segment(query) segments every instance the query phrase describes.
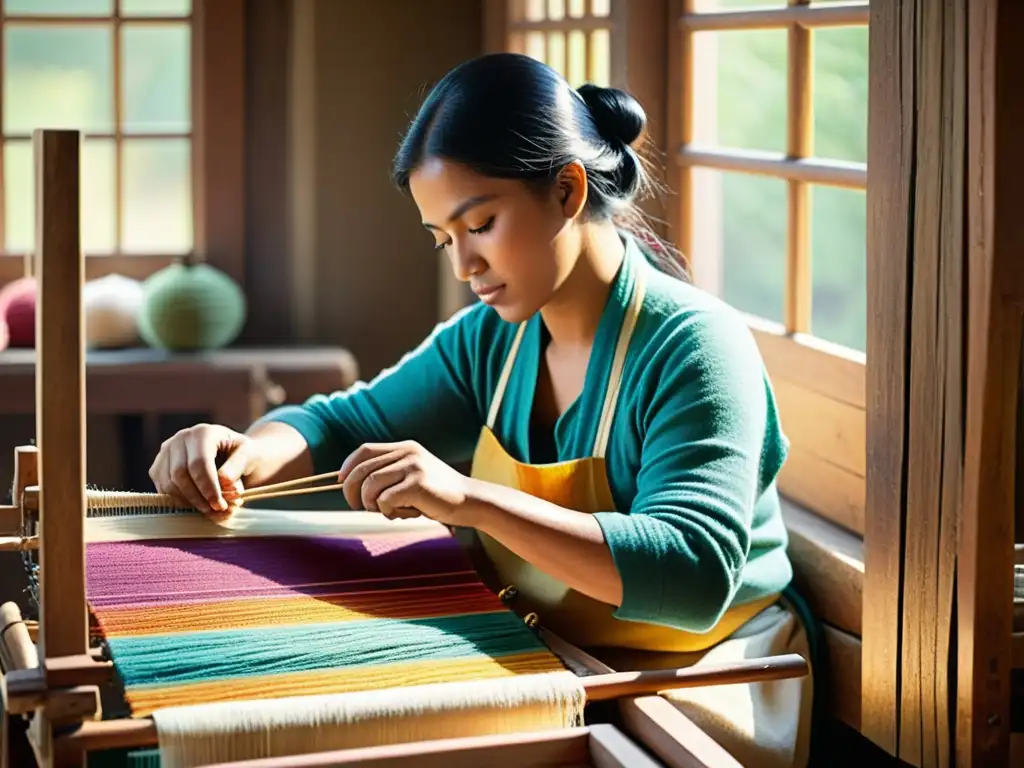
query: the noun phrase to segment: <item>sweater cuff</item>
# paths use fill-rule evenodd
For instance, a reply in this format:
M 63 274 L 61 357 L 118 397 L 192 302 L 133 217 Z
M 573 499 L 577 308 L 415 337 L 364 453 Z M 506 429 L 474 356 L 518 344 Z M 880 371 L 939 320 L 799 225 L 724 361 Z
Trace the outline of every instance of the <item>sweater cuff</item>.
M 308 445 L 315 474 L 339 470 L 341 463 L 337 459 L 337 445 L 323 421 L 301 406 L 291 405 L 280 407 L 269 412 L 255 422 L 254 426 L 265 423 L 274 422 L 284 423 L 298 431 Z
M 601 529 L 622 582 L 622 602 L 613 615 L 620 620 L 650 623 L 664 623 L 662 583 L 660 579 L 651 579 L 651 558 L 657 550 L 657 542 L 649 539 L 644 529 L 633 517 L 616 512 L 598 512 L 593 515 Z

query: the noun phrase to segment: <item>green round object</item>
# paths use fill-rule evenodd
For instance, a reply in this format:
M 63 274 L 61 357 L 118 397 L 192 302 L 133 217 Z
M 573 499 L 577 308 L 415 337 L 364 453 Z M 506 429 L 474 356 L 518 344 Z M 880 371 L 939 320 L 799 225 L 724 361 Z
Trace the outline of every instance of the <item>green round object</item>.
M 176 351 L 202 350 L 222 348 L 232 342 L 241 331 L 245 321 L 247 309 L 245 296 L 239 286 L 223 272 L 206 264 L 194 262 L 190 257 L 152 274 L 143 284 L 143 299 L 138 318 L 139 332 L 144 341 L 153 347 Z

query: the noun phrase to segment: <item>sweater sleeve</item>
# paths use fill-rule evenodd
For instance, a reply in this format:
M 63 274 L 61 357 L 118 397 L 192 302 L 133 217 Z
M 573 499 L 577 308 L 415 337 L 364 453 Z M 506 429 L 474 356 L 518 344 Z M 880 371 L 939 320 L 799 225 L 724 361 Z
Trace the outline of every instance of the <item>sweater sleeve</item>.
M 474 378 L 472 345 L 477 332 L 478 309 L 473 305 L 438 326 L 418 347 L 401 358 L 397 364 L 383 371 L 368 383 L 360 382 L 345 391 L 315 395 L 302 404 L 275 409 L 259 420 L 287 423 L 300 432 L 308 444 L 317 474 L 339 469 L 349 454 L 364 443 L 415 440 L 444 461 L 455 463 L 470 459 L 482 424 L 480 407 L 472 385 Z
M 753 510 L 766 486 L 772 483 L 786 452 L 785 438 L 776 429 L 773 401 L 756 344 L 744 322 L 724 311 L 694 313 L 679 323 L 664 346 L 663 362 L 647 372 L 649 384 L 637 390 L 641 399 L 637 421 L 642 446 L 635 499 L 628 513 L 602 512 L 597 515 L 623 582 L 623 601 L 616 614 L 621 619 L 670 625 L 694 632 L 707 632 L 715 626 L 735 596 L 750 547 Z

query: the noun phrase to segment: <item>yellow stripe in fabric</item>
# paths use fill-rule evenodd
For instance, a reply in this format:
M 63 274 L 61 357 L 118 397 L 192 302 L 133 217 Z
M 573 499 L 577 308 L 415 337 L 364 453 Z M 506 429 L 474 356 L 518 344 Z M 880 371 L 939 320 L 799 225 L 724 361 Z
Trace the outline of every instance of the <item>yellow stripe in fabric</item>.
M 549 651 L 496 658 L 442 660 L 304 672 L 166 686 L 139 686 L 125 692 L 125 696 L 134 717 L 145 717 L 162 708 L 234 700 L 247 700 L 344 693 L 425 684 L 502 678 L 516 675 L 564 672 L 565 668 Z
M 190 632 L 230 630 L 266 626 L 271 616 L 274 626 L 361 621 L 376 619 L 414 619 L 463 614 L 495 613 L 494 595 L 478 587 L 456 585 L 315 597 L 295 596 L 277 598 L 241 599 L 221 602 L 106 609 L 102 617 L 102 629 L 106 638 Z

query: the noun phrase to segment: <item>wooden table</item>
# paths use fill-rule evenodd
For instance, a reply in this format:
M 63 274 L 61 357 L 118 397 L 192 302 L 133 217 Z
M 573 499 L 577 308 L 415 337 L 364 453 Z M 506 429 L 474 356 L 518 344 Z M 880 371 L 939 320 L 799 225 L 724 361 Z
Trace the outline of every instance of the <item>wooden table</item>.
M 272 406 L 285 402 L 298 403 L 313 394 L 347 388 L 359 378 L 358 366 L 352 354 L 343 348 L 240 348 L 190 354 L 173 354 L 147 348 L 92 351 L 87 356 L 87 406 L 89 414 L 209 413 L 212 420 L 241 430 Z M 32 414 L 36 407 L 34 349 L 8 349 L 0 352 L 0 414 Z
M 187 422 L 210 421 L 242 431 L 270 408 L 283 403 L 300 403 L 312 395 L 348 388 L 360 378 L 356 359 L 347 349 L 335 347 L 287 348 L 250 348 L 219 350 L 192 354 L 174 354 L 147 348 L 89 351 L 86 364 L 87 414 L 117 417 L 121 440 L 121 459 L 126 487 L 149 490 L 148 466 L 160 442 Z M 30 349 L 7 349 L 0 352 L 0 415 L 32 415 L 36 409 L 35 374 L 35 351 Z

